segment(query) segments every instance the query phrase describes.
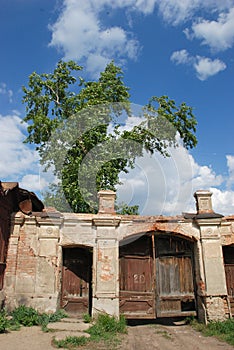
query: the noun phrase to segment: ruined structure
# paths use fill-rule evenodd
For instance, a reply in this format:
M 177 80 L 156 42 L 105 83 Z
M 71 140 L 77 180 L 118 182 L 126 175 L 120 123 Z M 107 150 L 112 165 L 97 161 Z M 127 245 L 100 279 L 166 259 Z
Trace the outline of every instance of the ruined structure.
M 1 247 L 7 254 L 1 258 L 5 268 L 1 272 L 1 300 L 7 309 L 12 309 L 21 304 L 34 307 L 40 311 L 52 312 L 59 308 L 63 308 L 68 312 L 76 316 L 89 312 L 92 316 L 101 311 L 118 317 L 121 312 L 128 318 L 150 318 L 195 315 L 203 322 L 231 317 L 234 313 L 234 216 L 224 217 L 212 210 L 211 192 L 207 191 L 196 191 L 195 196 L 197 208 L 195 214 L 183 214 L 175 217 L 155 216 L 121 216 L 116 214 L 114 208 L 115 193 L 102 190 L 99 194 L 99 214 L 85 214 L 61 213 L 54 210 L 44 210 L 39 201 L 27 212 L 23 212 L 19 205 L 15 208 L 6 209 L 4 197 L 0 197 Z M 5 237 L 5 225 L 10 229 Z M 21 210 L 12 215 L 13 209 Z M 4 249 L 1 242 L 7 242 Z

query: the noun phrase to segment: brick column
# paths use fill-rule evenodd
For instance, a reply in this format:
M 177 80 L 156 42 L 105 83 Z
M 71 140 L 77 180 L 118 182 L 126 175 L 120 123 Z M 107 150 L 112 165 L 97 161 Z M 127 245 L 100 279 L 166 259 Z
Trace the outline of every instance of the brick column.
M 100 313 L 105 313 L 119 317 L 119 246 L 117 236 L 117 231 L 120 221 L 120 217 L 116 216 L 114 212 L 114 207 L 115 193 L 111 191 L 101 191 L 99 194 L 99 213 L 93 220 L 93 224 L 96 231 L 96 242 L 93 255 L 93 293 L 92 314 L 94 315 Z
M 218 320 L 222 320 L 226 318 L 225 312 L 225 308 L 227 301 L 227 294 L 225 273 L 222 250 L 220 231 L 220 227 L 222 215 L 213 212 L 211 199 L 212 193 L 208 191 L 197 191 L 194 196 L 195 196 L 197 204 L 197 213 L 195 220 L 200 229 L 201 258 L 202 260 L 203 268 L 201 272 L 201 290 L 197 292 L 203 300 L 204 305 L 206 312 L 206 319 L 202 321 Z
M 9 239 L 9 243 L 7 257 L 7 261 L 4 282 L 4 288 L 3 290 L 6 297 L 5 303 L 5 307 L 9 309 L 9 310 L 13 310 L 18 305 L 15 299 L 16 280 L 17 270 L 18 249 L 20 233 L 21 227 L 23 226 L 25 218 L 22 213 L 17 213 L 12 216 L 11 224 L 12 232 Z

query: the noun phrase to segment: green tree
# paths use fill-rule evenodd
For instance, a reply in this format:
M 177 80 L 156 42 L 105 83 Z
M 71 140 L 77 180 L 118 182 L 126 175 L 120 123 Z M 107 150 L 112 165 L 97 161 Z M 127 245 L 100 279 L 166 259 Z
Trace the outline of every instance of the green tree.
M 164 156 L 168 156 L 167 150 L 169 146 L 177 146 L 177 136 L 178 132 L 186 148 L 192 148 L 198 143 L 195 135 L 196 129 L 196 121 L 191 108 L 184 103 L 177 107 L 174 101 L 165 96 L 157 97 L 152 97 L 142 111 L 142 121 L 130 130 L 125 130 L 120 126 L 123 116 L 131 117 L 133 113 L 131 109 L 129 88 L 124 85 L 122 70 L 112 62 L 107 65 L 97 81 L 85 81 L 79 74 L 82 68 L 73 61 L 65 62 L 59 61 L 52 74 L 38 74 L 34 72 L 29 76 L 28 87 L 23 87 L 24 94 L 23 101 L 26 105 L 26 114 L 24 121 L 28 123 L 28 136 L 24 142 L 34 144 L 40 155 L 42 164 L 48 167 L 53 166 L 54 172 L 58 179 L 58 185 L 53 185 L 45 197 L 47 204 L 56 206 L 60 210 L 64 210 L 65 197 L 74 212 L 96 212 L 95 206 L 97 191 L 101 189 L 109 189 L 114 190 L 119 181 L 119 175 L 121 171 L 128 172 L 128 167 L 133 168 L 136 157 L 142 156 L 144 151 L 152 153 L 159 152 Z M 123 213 L 136 213 L 136 207 L 129 208 L 124 204 L 122 209 Z

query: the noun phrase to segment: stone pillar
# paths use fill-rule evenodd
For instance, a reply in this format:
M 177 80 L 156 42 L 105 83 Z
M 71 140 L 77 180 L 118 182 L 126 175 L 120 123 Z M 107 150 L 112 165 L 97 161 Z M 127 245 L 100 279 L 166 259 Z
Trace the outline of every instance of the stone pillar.
M 60 290 L 60 276 L 58 258 L 58 242 L 60 235 L 60 228 L 62 221 L 60 214 L 53 217 L 53 213 L 49 216 L 46 212 L 40 213 L 30 216 L 24 215 L 17 213 L 12 221 L 13 231 L 10 238 L 10 242 L 8 251 L 7 268 L 5 278 L 5 286 L 4 290 L 6 297 L 6 309 L 11 310 L 21 304 L 33 307 L 42 312 L 54 312 L 59 307 L 58 298 Z
M 201 256 L 203 267 L 200 272 L 201 278 L 198 294 L 203 303 L 206 310 L 206 313 L 204 321 L 219 320 L 223 320 L 226 318 L 225 311 L 227 300 L 227 294 L 225 273 L 222 250 L 220 231 L 220 227 L 222 215 L 213 212 L 211 199 L 212 193 L 208 191 L 197 191 L 194 196 L 195 196 L 197 204 L 197 214 L 195 220 L 200 229 Z
M 99 213 L 93 220 L 93 224 L 96 231 L 96 242 L 93 254 L 93 290 L 92 311 L 92 315 L 94 316 L 99 313 L 105 313 L 119 317 L 119 246 L 117 236 L 117 231 L 120 221 L 120 217 L 116 216 L 114 212 L 114 207 L 115 193 L 111 191 L 101 191 L 99 194 Z
M 36 277 L 35 296 L 36 308 L 39 310 L 44 310 L 47 312 L 55 312 L 60 305 L 61 275 L 60 271 L 61 267 L 59 243 L 61 225 L 63 221 L 62 215 L 58 212 L 50 212 L 48 213 L 44 212 L 43 215 L 36 216 L 36 220 L 38 227 L 38 253 L 36 271 Z
M 108 190 L 101 190 L 103 191 L 99 191 L 98 195 L 99 201 L 99 209 L 98 213 L 101 214 L 116 214 L 115 211 L 115 201 L 116 195 L 114 191 Z

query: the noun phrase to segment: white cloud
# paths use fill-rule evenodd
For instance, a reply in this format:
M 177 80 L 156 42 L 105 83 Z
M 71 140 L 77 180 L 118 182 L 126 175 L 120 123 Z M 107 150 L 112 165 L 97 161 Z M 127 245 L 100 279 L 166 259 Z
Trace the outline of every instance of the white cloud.
M 211 49 L 212 53 L 226 50 L 233 47 L 234 41 L 234 0 L 228 0 L 224 1 L 216 0 L 205 1 L 199 0 L 161 0 L 158 5 L 161 13 L 165 21 L 176 26 L 186 21 L 190 24 L 192 22 L 191 30 L 189 27 L 183 30 L 188 40 L 198 39 L 201 40 L 201 44 L 209 46 Z M 172 54 L 171 59 L 176 64 L 191 64 L 196 71 L 198 79 L 205 80 L 214 75 L 226 69 L 226 64 L 219 59 L 213 59 L 205 57 L 195 56 L 189 56 L 186 50 L 179 51 L 176 51 Z M 203 18 L 199 17 L 202 9 Z
M 175 51 L 171 56 L 171 61 L 178 65 L 179 64 L 189 64 L 191 61 L 191 57 L 188 52 L 187 50 L 183 49 L 184 50 Z
M 135 169 L 127 174 L 122 174 L 123 187 L 119 186 L 117 194 L 120 202 L 124 201 L 131 205 L 137 204 L 141 203 L 140 208 L 140 214 L 145 215 L 177 215 L 183 212 L 196 212 L 195 203 L 193 196 L 196 190 L 210 190 L 213 194 L 212 198 L 214 210 L 224 215 L 234 214 L 234 191 L 228 188 L 228 183 L 231 179 L 234 183 L 234 156 L 227 156 L 227 166 L 229 170 L 229 178 L 224 178 L 221 174 L 216 174 L 212 168 L 205 165 L 198 164 L 193 157 L 189 154 L 187 150 L 180 146 L 179 148 L 171 149 L 171 157 L 166 159 L 156 155 L 150 158 L 147 154 L 141 159 L 137 159 L 137 165 Z
M 196 57 L 189 54 L 187 50 L 183 49 L 183 50 L 173 52 L 171 56 L 171 61 L 177 65 L 182 64 L 188 65 L 193 67 L 195 69 L 198 79 L 203 81 L 208 79 L 209 77 L 213 76 L 226 69 L 226 64 L 222 61 L 218 59 L 213 60 L 207 57 L 202 57 L 197 55 Z
M 0 94 L 6 96 L 8 99 L 10 103 L 12 103 L 13 93 L 13 91 L 12 90 L 8 88 L 6 84 L 2 82 L 1 84 L 0 82 Z
M 157 0 L 117 0 L 113 1 L 109 0 L 89 0 L 89 1 L 92 5 L 97 10 L 105 6 L 108 6 L 113 9 L 119 8 L 126 9 L 126 8 L 131 10 L 132 11 L 138 11 L 143 13 L 144 14 L 148 14 L 152 13 L 154 9 L 157 2 Z
M 224 179 L 221 175 L 217 175 L 212 169 L 211 167 L 206 166 L 202 166 L 195 162 L 194 158 L 190 155 L 190 160 L 193 171 L 192 185 L 195 191 L 196 190 L 204 189 L 204 187 L 209 188 L 212 186 L 219 186 L 223 183 Z
M 213 193 L 212 198 L 212 203 L 213 209 L 214 211 L 224 215 L 230 215 L 234 213 L 234 191 L 228 190 L 222 190 L 212 187 L 211 186 L 210 191 Z
M 153 12 L 156 4 L 157 0 L 136 0 L 134 6 L 137 10 L 143 12 L 145 14 L 149 14 Z
M 133 30 L 134 16 L 136 12 L 146 15 L 152 14 L 157 7 L 160 16 L 168 23 L 174 25 L 180 25 L 186 21 L 193 26 L 190 28 L 186 28 L 184 32 L 189 40 L 196 38 L 202 41 L 202 44 L 209 45 L 212 49 L 223 50 L 232 47 L 234 40 L 234 0 L 211 0 L 207 1 L 201 0 L 118 0 L 114 1 L 108 0 L 82 0 L 78 1 L 70 0 L 63 0 L 63 6 L 60 15 L 54 24 L 50 27 L 52 34 L 50 45 L 60 50 L 63 54 L 65 59 L 72 59 L 77 60 L 80 64 L 84 64 L 88 72 L 95 78 L 101 70 L 103 70 L 108 62 L 113 58 L 119 64 L 124 62 L 128 59 L 133 60 L 137 59 L 141 48 L 140 44 L 133 34 Z M 193 66 L 197 70 L 198 78 L 204 80 L 210 76 L 224 69 L 224 63 L 218 60 L 201 59 L 197 58 L 197 63 Z M 173 52 L 171 59 L 177 64 L 186 63 L 191 63 L 190 55 L 184 50 Z M 114 24 L 116 19 L 115 14 L 120 8 L 126 16 L 125 27 Z M 111 13 L 113 20 L 113 25 L 105 24 L 106 15 Z M 198 18 L 202 11 L 204 18 Z M 216 15 L 217 20 L 210 20 Z
M 110 62 L 110 59 L 99 54 L 91 53 L 87 58 L 87 66 L 86 68 L 87 70 L 93 78 L 98 78 L 99 76 L 100 71 L 102 71 L 105 66 Z
M 197 190 L 204 189 L 210 189 L 213 193 L 213 207 L 215 211 L 226 215 L 234 213 L 234 191 L 230 188 L 234 183 L 234 155 L 226 155 L 228 174 L 227 178 L 215 173 L 212 168 L 207 166 L 198 164 L 183 146 L 179 146 L 178 148 L 170 150 L 171 158 L 164 158 L 158 155 L 152 157 L 146 154 L 143 158 L 137 159 L 136 168 L 127 175 L 123 173 L 122 178 L 124 185 L 119 187 L 118 193 L 120 202 L 124 201 L 132 205 L 141 203 L 140 213 L 145 215 L 149 214 L 158 215 L 163 214 L 168 215 L 179 214 L 185 211 L 195 211 L 195 202 L 192 194 Z M 18 181 L 21 187 L 29 190 L 34 191 L 38 194 L 46 188 L 49 182 L 55 182 L 52 172 L 43 173 L 39 165 L 39 159 L 37 153 L 28 146 L 22 143 L 25 136 L 25 132 L 26 124 L 22 124 L 18 115 L 10 115 L 4 116 L 0 115 L 0 131 L 1 155 L 0 170 L 1 176 L 0 180 L 5 181 Z M 134 117 L 131 125 L 139 122 L 139 117 Z M 220 186 L 226 188 L 221 191 Z
M 22 142 L 25 138 L 25 130 L 27 125 L 24 122 L 22 125 L 22 119 L 18 115 L 14 114 L 15 115 L 5 115 L 7 116 L 0 115 L 0 141 L 1 153 L 0 172 L 1 176 L 0 180 L 5 181 L 11 181 L 22 182 L 26 189 L 30 189 L 34 190 L 39 188 L 38 187 L 35 180 L 38 176 L 40 171 L 39 163 L 39 159 L 38 155 L 32 148 Z M 32 180 L 33 184 L 30 184 Z
M 193 36 L 198 39 L 202 39 L 202 44 L 210 46 L 212 50 L 219 51 L 223 51 L 227 49 L 232 47 L 234 42 L 234 8 L 231 8 L 228 13 L 220 13 L 217 21 L 213 20 L 201 19 L 193 24 L 192 27 Z
M 210 58 L 197 56 L 196 58 L 198 62 L 194 63 L 194 67 L 196 71 L 198 79 L 202 80 L 203 81 L 207 79 L 212 76 L 213 76 L 226 69 L 226 64 L 220 60 L 218 59 L 211 60 Z
M 234 156 L 230 155 L 227 155 L 226 157 L 228 170 L 228 174 L 227 187 L 229 190 L 234 184 Z
M 165 21 L 166 21 L 175 25 L 176 25 L 185 20 L 191 17 L 195 10 L 197 9 L 201 2 L 200 0 L 161 0 L 163 1 L 158 1 L 159 10 L 163 17 Z
M 64 0 L 64 7 L 58 19 L 51 28 L 52 34 L 52 38 L 50 45 L 62 50 L 65 59 L 73 59 L 87 63 L 87 70 L 95 75 L 95 70 L 99 71 L 104 68 L 107 62 L 112 59 L 120 60 L 125 58 L 136 59 L 139 49 L 139 43 L 131 34 L 119 26 L 105 27 L 100 19 L 100 13 L 107 4 L 111 7 L 117 6 L 123 7 L 125 2 L 119 1 L 114 5 L 109 1 L 103 1 L 99 2 L 90 0 L 81 0 L 78 2 L 71 0 Z M 138 8 L 141 5 L 139 0 Z
M 158 0 L 157 3 L 159 10 L 165 21 L 166 21 L 174 25 L 177 25 L 187 20 L 191 19 L 195 16 L 197 11 L 201 11 L 201 10 L 205 11 L 209 14 L 213 12 L 218 12 L 230 9 L 233 4 L 233 0 L 211 0 L 207 1 L 201 0 Z
M 46 180 L 39 174 L 26 174 L 28 175 L 24 175 L 20 181 L 19 184 L 21 188 L 24 188 L 30 191 L 34 191 L 36 192 L 41 191 L 48 187 L 48 184 Z

